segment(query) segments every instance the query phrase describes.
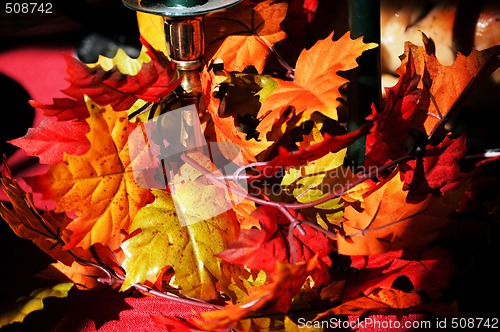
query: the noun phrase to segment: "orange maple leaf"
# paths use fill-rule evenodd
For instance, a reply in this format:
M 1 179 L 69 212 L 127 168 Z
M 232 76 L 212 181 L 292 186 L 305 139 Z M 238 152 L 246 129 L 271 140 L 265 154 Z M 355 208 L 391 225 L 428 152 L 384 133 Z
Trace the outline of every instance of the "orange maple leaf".
M 34 191 L 42 192 L 44 198 L 56 201 L 56 212 L 75 212 L 76 218 L 66 228 L 72 232 L 69 242 L 63 248 L 68 249 L 78 247 L 88 248 L 95 243 L 102 243 L 113 249 L 118 248 L 121 242 L 121 230 L 127 230 L 133 218 L 139 209 L 145 205 L 149 198 L 149 190 L 140 187 L 135 183 L 130 164 L 127 140 L 130 125 L 127 118 L 126 112 L 117 112 L 108 106 L 101 107 L 89 100 L 87 104 L 91 115 L 87 120 L 90 127 L 90 132 L 87 136 L 91 144 L 90 150 L 82 156 L 64 154 L 64 163 L 51 165 L 47 173 L 27 179 Z
M 293 81 L 276 80 L 279 86 L 263 103 L 258 115 L 261 121 L 255 130 L 261 133 L 260 139 L 264 139 L 265 135 L 271 131 L 272 127 L 278 120 L 289 106 L 293 106 L 297 114 L 307 111 L 308 115 L 303 118 L 309 117 L 313 112 L 317 111 L 332 119 L 337 120 L 337 109 L 341 95 L 339 88 L 349 81 L 338 75 L 338 72 L 352 69 L 358 66 L 356 60 L 364 51 L 377 47 L 375 43 L 364 44 L 361 37 L 353 40 L 348 32 L 336 41 L 332 41 L 333 31 L 327 38 L 319 41 L 308 50 L 303 50 L 297 61 L 295 75 Z
M 268 151 L 279 137 L 268 137 L 273 130 L 273 126 L 281 119 L 286 109 L 292 105 L 295 109 L 295 113 L 307 120 L 316 111 L 333 119 L 337 119 L 337 107 L 341 96 L 339 89 L 347 80 L 338 75 L 339 71 L 349 70 L 357 66 L 356 58 L 364 51 L 378 46 L 372 43 L 368 44 L 363 43 L 362 38 L 352 40 L 348 32 L 337 41 L 332 41 L 333 33 L 328 37 L 316 43 L 311 49 L 302 51 L 297 62 L 297 71 L 293 81 L 274 79 L 278 83 L 278 87 L 263 101 L 257 116 L 261 120 L 256 129 L 259 133 L 259 140 L 247 139 L 247 135 L 236 128 L 233 117 L 221 117 L 218 113 L 220 103 L 219 99 L 212 97 L 207 101 L 207 111 L 211 114 L 214 124 L 214 128 L 218 142 L 226 142 L 238 145 L 241 149 L 243 157 L 246 161 L 255 161 L 262 152 Z M 205 70 L 202 74 L 202 81 L 208 97 L 218 82 L 216 75 Z
M 273 312 L 280 312 L 284 313 L 289 310 L 294 296 L 299 292 L 306 279 L 316 267 L 317 261 L 317 256 L 313 256 L 309 261 L 295 264 L 282 263 L 278 263 L 277 273 L 273 275 L 273 281 L 262 286 L 254 287 L 249 290 L 249 297 L 246 303 L 236 305 L 230 304 L 221 310 L 204 312 L 200 314 L 200 317 L 194 317 L 193 322 L 199 327 L 209 331 L 216 330 L 220 328 L 227 328 L 232 326 L 247 315 L 258 310 L 265 308 Z
M 213 122 L 213 129 L 217 138 L 218 146 L 222 153 L 226 156 L 230 156 L 233 149 L 238 146 L 241 151 L 244 162 L 251 162 L 256 161 L 256 156 L 270 147 L 273 143 L 266 140 L 258 141 L 254 139 L 247 140 L 246 138 L 247 134 L 237 129 L 235 125 L 235 121 L 233 117 L 225 117 L 219 116 L 218 110 L 221 103 L 220 99 L 213 97 L 211 91 L 218 85 L 220 79 L 211 71 L 204 70 L 201 74 L 202 83 L 206 91 L 204 95 L 206 96 L 210 96 L 207 101 L 207 113 L 210 114 Z
M 262 73 L 269 51 L 269 47 L 286 38 L 286 33 L 279 27 L 286 15 L 288 6 L 285 2 L 278 3 L 268 0 L 255 5 L 250 3 L 243 3 L 230 9 L 207 16 L 205 22 L 207 48 L 205 54 L 208 63 L 211 58 L 219 58 L 223 60 L 226 70 L 242 72 L 247 66 L 254 66 L 258 72 Z
M 401 68 L 405 67 L 408 60 L 410 51 L 416 70 L 417 74 L 422 76 L 418 86 L 422 90 L 424 103 L 420 102 L 417 106 L 417 124 L 423 123 L 427 134 L 429 135 L 437 129 L 438 124 L 443 123 L 448 116 L 464 99 L 476 84 L 497 69 L 500 65 L 500 45 L 480 51 L 472 49 L 470 54 L 466 56 L 459 52 L 453 64 L 449 66 L 442 65 L 434 54 L 428 54 L 424 46 L 417 46 L 407 41 L 405 47 L 405 53 L 402 60 Z
M 424 200 L 417 203 L 411 203 L 407 202 L 408 191 L 403 190 L 404 183 L 396 169 L 387 180 L 379 184 L 374 191 L 363 195 L 365 207 L 363 211 L 359 211 L 353 206 L 346 206 L 344 213 L 345 220 L 342 225 L 345 236 L 337 238 L 338 252 L 344 255 L 370 255 L 383 253 L 389 251 L 426 243 L 435 239 L 440 228 L 449 222 L 449 214 L 455 211 L 458 203 L 464 194 L 464 190 L 457 190 L 440 197 L 429 196 Z

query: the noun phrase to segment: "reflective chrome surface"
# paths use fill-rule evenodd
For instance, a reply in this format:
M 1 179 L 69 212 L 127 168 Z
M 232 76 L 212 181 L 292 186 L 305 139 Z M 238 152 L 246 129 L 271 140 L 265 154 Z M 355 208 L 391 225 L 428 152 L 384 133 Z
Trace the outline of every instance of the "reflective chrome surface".
M 203 20 L 203 16 L 198 16 L 200 17 L 174 18 L 165 17 L 164 20 L 165 34 L 169 56 L 174 60 L 195 61 L 203 58 L 204 52 L 204 43 Z
M 127 7 L 134 10 L 153 14 L 172 17 L 193 16 L 201 15 L 230 7 L 237 4 L 243 0 L 165 0 L 122 0 L 123 4 Z M 197 4 L 192 7 L 191 4 Z
M 241 2 L 243 0 L 122 0 L 123 4 L 127 7 L 134 10 L 151 14 L 163 16 L 164 22 L 166 43 L 169 57 L 175 63 L 182 80 L 175 93 L 182 99 L 191 101 L 198 98 L 202 91 L 199 73 L 204 64 L 203 58 L 204 54 L 205 40 L 203 28 L 203 15 L 220 10 L 228 8 Z

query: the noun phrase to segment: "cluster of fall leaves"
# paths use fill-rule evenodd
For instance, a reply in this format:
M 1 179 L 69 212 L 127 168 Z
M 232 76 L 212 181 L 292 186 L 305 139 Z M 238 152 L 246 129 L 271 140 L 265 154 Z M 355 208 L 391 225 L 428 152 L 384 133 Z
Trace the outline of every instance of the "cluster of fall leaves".
M 135 60 L 120 50 L 114 58 L 100 58 L 96 64 L 86 64 L 67 56 L 68 97 L 53 100 L 52 104 L 31 103 L 46 115 L 39 125 L 11 142 L 49 167 L 45 173 L 24 179 L 33 192 L 21 188 L 5 163 L 0 181 L 12 204 L 1 204 L 0 214 L 18 236 L 29 239 L 57 261 L 50 268 L 62 272 L 77 288 L 92 289 L 104 281 L 122 292 L 132 287 L 149 294 L 169 294 L 205 310 L 188 321 L 174 317 L 154 317 L 158 326 L 210 330 L 232 328 L 247 330 L 271 325 L 271 317 L 289 327 L 295 324 L 287 314 L 292 310 L 305 310 L 317 321 L 332 315 L 390 314 L 427 311 L 439 314 L 454 312 L 454 305 L 442 300 L 442 292 L 454 271 L 448 251 L 429 246 L 456 211 L 465 210 L 474 202 L 474 172 L 464 172 L 459 165 L 467 153 L 465 136 L 454 133 L 447 125 L 467 93 L 499 66 L 500 47 L 458 55 L 452 66 L 441 66 L 428 39 L 423 46 L 406 43 L 396 85 L 386 88 L 383 109 L 368 116 L 366 125 L 350 133 L 344 128 L 349 102 L 341 91 L 349 81 L 341 74 L 357 67 L 357 57 L 378 45 L 332 33 L 309 48 L 301 50 L 294 64 L 287 64 L 273 46 L 290 39 L 282 24 L 293 7 L 286 2 L 266 1 L 244 1 L 233 8 L 206 16 L 206 65 L 201 74 L 203 92 L 197 105 L 204 134 L 208 142 L 217 142 L 223 155 L 232 160 L 223 144 L 237 145 L 244 161 L 249 187 L 244 196 L 224 212 L 200 222 L 186 225 L 179 224 L 178 206 L 191 215 L 219 204 L 214 196 L 235 177 L 230 174 L 213 176 L 211 165 L 194 151 L 185 153 L 184 164 L 170 170 L 185 181 L 184 191 L 173 193 L 169 187 L 151 189 L 140 185 L 134 175 L 129 133 L 155 119 L 155 111 L 167 111 L 177 106 L 166 105 L 179 82 L 175 68 L 166 55 L 160 17 L 144 14 L 138 16 L 143 51 Z M 366 137 L 366 158 L 358 173 L 345 164 L 346 149 L 361 137 Z M 54 209 L 41 209 L 33 193 L 54 204 Z M 144 146 L 153 154 L 156 141 Z M 235 192 L 240 192 L 237 181 L 231 182 Z M 214 59 L 222 59 L 223 67 L 214 64 Z M 272 69 L 282 65 L 281 73 Z

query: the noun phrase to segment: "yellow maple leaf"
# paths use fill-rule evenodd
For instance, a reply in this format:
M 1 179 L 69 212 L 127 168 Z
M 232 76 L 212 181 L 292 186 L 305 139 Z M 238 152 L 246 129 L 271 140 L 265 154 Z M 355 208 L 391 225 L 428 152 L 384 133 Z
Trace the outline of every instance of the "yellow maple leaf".
M 156 197 L 155 201 L 141 209 L 132 223 L 131 232 L 140 230 L 140 233 L 132 237 L 123 243 L 122 248 L 125 254 L 124 267 L 126 271 L 126 278 L 122 286 L 122 290 L 126 290 L 134 284 L 144 282 L 148 280 L 154 282 L 161 274 L 162 269 L 168 265 L 175 270 L 175 282 L 181 289 L 184 295 L 207 300 L 219 299 L 218 287 L 228 286 L 219 284 L 226 279 L 222 274 L 221 259 L 213 256 L 225 249 L 229 241 L 235 239 L 236 226 L 233 219 L 227 213 L 216 216 L 204 221 L 182 226 L 172 196 L 165 191 L 153 189 L 153 193 Z M 211 192 L 214 186 L 202 186 L 195 189 Z M 198 210 L 203 210 L 204 205 L 198 202 Z M 208 202 L 205 206 L 212 204 Z M 191 206 L 196 211 L 196 207 Z

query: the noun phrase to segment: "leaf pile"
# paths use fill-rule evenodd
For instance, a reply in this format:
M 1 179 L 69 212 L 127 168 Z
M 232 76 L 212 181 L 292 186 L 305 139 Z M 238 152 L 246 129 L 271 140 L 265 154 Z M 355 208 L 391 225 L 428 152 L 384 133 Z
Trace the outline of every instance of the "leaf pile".
M 477 204 L 480 174 L 461 167 L 467 156 L 467 136 L 450 130 L 448 125 L 473 87 L 500 66 L 500 47 L 458 55 L 453 66 L 442 66 L 429 47 L 407 43 L 398 72 L 399 80 L 393 87 L 385 87 L 384 109 L 369 116 L 365 126 L 348 133 L 344 113 L 350 109 L 343 90 L 350 84 L 343 73 L 357 67 L 357 60 L 366 51 L 379 46 L 345 34 L 337 37 L 333 32 L 309 48 L 298 50 L 296 59 L 289 65 L 277 51 L 278 43 L 293 42 L 281 24 L 287 17 L 305 14 L 310 22 L 316 15 L 317 1 L 245 1 L 233 8 L 207 16 L 207 63 L 201 74 L 203 91 L 198 108 L 199 119 L 191 119 L 173 92 L 180 81 L 174 66 L 156 45 L 159 21 L 142 14 L 138 15 L 144 49 L 136 60 L 119 51 L 113 59 L 101 57 L 96 64 L 85 64 L 67 57 L 69 87 L 64 91 L 67 96 L 47 105 L 32 101 L 33 106 L 44 110 L 44 122 L 11 142 L 48 166 L 46 173 L 25 179 L 33 192 L 23 191 L 4 162 L 2 186 L 12 203 L 0 205 L 0 214 L 19 237 L 29 239 L 57 261 L 52 267 L 85 289 L 99 286 L 82 277 L 90 275 L 122 292 L 131 288 L 209 309 L 188 320 L 174 317 L 153 317 L 157 325 L 165 328 L 214 330 L 250 330 L 280 326 L 283 330 L 298 329 L 294 312 L 301 312 L 320 322 L 333 315 L 403 314 L 421 312 L 456 314 L 454 301 L 443 295 L 456 271 L 449 250 L 435 245 L 444 231 L 456 223 L 456 216 Z M 345 164 L 346 149 L 359 138 L 366 136 L 366 161 L 357 173 Z M 55 203 L 54 210 L 45 211 L 34 201 L 34 192 Z M 172 119 L 179 113 L 180 125 L 163 119 Z M 192 137 L 199 139 L 189 146 Z

